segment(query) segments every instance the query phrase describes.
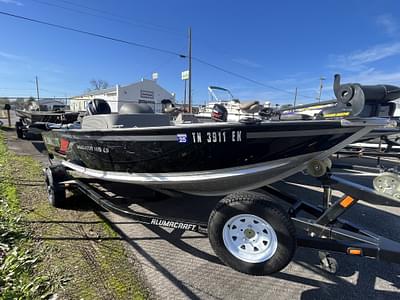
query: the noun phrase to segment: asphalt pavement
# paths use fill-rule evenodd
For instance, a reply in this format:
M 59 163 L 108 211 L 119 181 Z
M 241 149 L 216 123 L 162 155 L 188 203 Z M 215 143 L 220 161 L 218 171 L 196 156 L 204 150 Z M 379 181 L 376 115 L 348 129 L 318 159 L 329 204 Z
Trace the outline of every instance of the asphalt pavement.
M 339 270 L 335 276 L 320 269 L 317 250 L 298 248 L 293 261 L 282 271 L 271 276 L 257 277 L 239 273 L 222 264 L 213 252 L 206 236 L 196 233 L 162 228 L 144 225 L 100 209 L 99 213 L 127 241 L 126 248 L 133 253 L 143 270 L 143 275 L 156 298 L 163 299 L 343 299 L 360 299 L 369 297 L 375 299 L 400 299 L 400 265 L 365 258 L 351 257 L 339 254 L 333 254 L 339 264 Z M 144 198 L 137 189 L 124 186 L 114 186 L 112 190 L 116 198 L 124 197 L 122 201 L 131 207 L 142 211 L 185 218 L 191 218 L 206 221 L 210 211 L 218 199 L 209 197 L 180 196 L 182 197 L 150 199 Z M 379 205 L 372 205 L 361 201 L 345 214 L 344 218 L 364 227 L 368 230 L 400 242 L 400 203 L 395 201 Z M 300 196 L 304 199 L 318 204 L 321 197 L 321 190 L 317 183 L 304 175 L 299 174 L 275 185 L 280 188 Z M 44 164 L 48 163 L 42 141 L 18 140 L 13 131 L 7 131 L 8 144 L 10 149 L 20 154 L 33 156 Z M 372 176 L 358 176 L 357 181 L 366 184 L 371 184 Z M 348 160 L 349 164 L 368 164 L 372 166 L 374 161 Z M 340 196 L 339 192 L 334 192 L 334 196 Z M 125 200 L 134 197 L 136 201 Z

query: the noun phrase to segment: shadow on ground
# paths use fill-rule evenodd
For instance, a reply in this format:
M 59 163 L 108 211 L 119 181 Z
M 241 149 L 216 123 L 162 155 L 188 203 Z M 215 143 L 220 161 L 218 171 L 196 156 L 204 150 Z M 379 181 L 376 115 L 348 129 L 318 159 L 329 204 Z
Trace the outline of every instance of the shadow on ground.
M 207 237 L 198 234 L 186 236 L 184 230 L 167 230 L 149 225 L 144 226 L 155 234 L 150 237 L 134 238 L 121 229 L 121 225 L 129 226 L 138 223 L 129 221 L 119 222 L 113 222 L 101 212 L 98 213 L 121 236 L 153 266 L 190 298 L 196 298 L 197 294 L 193 292 L 193 287 L 185 283 L 166 267 L 146 249 L 141 246 L 140 242 L 146 240 L 166 240 L 170 246 L 184 252 L 187 256 L 206 261 L 211 265 L 213 269 L 224 268 L 222 283 L 227 280 L 247 282 L 257 280 L 266 284 L 271 279 L 281 280 L 290 284 L 298 284 L 310 287 L 301 293 L 301 299 L 314 299 L 324 297 L 333 297 L 338 299 L 357 298 L 362 294 L 379 299 L 398 299 L 400 284 L 400 268 L 396 265 L 371 259 L 345 256 L 340 254 L 334 255 L 340 266 L 339 271 L 336 275 L 332 275 L 322 270 L 319 266 L 318 252 L 315 250 L 299 248 L 290 267 L 283 271 L 268 278 L 254 277 L 238 273 L 224 266 L 209 248 L 199 247 L 189 241 L 203 239 L 207 245 Z M 139 192 L 133 186 L 113 185 L 111 199 L 125 206 L 158 215 L 177 217 L 202 221 L 207 221 L 209 213 L 219 199 L 210 197 L 201 197 L 182 195 L 157 201 L 150 197 L 146 199 L 143 195 L 136 201 L 131 200 L 130 195 L 138 195 L 144 191 Z M 398 224 L 398 215 L 359 203 L 356 208 L 346 213 L 345 219 L 358 223 L 376 233 L 400 241 L 400 226 L 391 226 L 387 224 Z M 317 204 L 321 193 L 311 187 L 318 188 L 318 184 L 308 182 L 307 187 L 301 188 L 296 185 L 296 192 Z M 300 184 L 303 180 L 303 176 L 295 177 L 285 183 L 279 183 L 280 187 L 286 190 L 290 189 L 292 183 Z M 379 290 L 379 282 L 384 282 L 393 287 L 394 291 Z M 385 220 L 384 223 L 377 224 L 376 220 Z M 306 270 L 304 276 L 300 270 Z M 84 205 L 83 209 L 91 209 Z M 181 260 L 181 264 L 187 260 Z M 186 266 L 190 270 L 190 265 Z

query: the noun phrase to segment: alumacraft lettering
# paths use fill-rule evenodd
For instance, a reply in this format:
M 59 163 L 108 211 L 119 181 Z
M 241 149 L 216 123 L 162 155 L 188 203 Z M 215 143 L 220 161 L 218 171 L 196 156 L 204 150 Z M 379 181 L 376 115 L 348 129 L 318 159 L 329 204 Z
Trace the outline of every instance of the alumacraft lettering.
M 197 226 L 198 225 L 184 223 L 171 221 L 159 219 L 152 219 L 151 222 L 152 225 L 167 227 L 178 229 L 188 230 L 195 231 Z

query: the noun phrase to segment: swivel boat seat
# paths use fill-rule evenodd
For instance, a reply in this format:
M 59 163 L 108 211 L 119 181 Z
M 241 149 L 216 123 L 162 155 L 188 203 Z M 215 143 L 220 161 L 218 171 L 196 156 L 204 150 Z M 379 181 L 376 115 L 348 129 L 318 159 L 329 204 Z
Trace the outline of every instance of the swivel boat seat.
M 240 106 L 241 111 L 248 114 L 254 114 L 260 112 L 262 107 L 261 106 L 259 102 L 260 101 L 254 101 L 246 103 L 241 103 Z
M 119 114 L 122 115 L 145 114 L 154 114 L 154 110 L 153 109 L 150 105 L 143 103 L 126 103 L 122 105 L 119 111 Z
M 102 101 L 91 101 L 88 106 L 88 115 L 82 119 L 82 129 L 113 129 L 126 128 L 149 127 L 167 126 L 170 125 L 169 116 L 167 115 L 154 113 L 152 107 L 147 104 L 131 103 L 126 103 L 120 107 L 119 113 L 111 113 L 111 109 L 103 99 Z
M 252 102 L 242 103 L 240 105 L 240 111 L 246 114 L 252 114 L 252 117 L 245 117 L 240 119 L 239 122 L 243 123 L 247 123 L 249 124 L 261 122 L 261 118 L 259 118 L 255 117 L 256 112 L 258 115 L 261 111 L 262 107 L 262 105 L 260 105 L 259 101 L 250 101 Z

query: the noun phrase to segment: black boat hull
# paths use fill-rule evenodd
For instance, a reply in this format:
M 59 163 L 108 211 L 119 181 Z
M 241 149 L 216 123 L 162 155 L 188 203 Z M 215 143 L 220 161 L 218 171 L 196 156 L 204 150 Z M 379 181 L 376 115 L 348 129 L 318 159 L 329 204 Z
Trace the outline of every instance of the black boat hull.
M 343 121 L 269 122 L 258 124 L 227 123 L 223 124 L 201 124 L 182 126 L 168 126 L 152 128 L 141 128 L 106 130 L 54 130 L 43 134 L 44 140 L 50 155 L 63 160 L 63 164 L 69 168 L 93 177 L 114 181 L 145 185 L 156 189 L 170 189 L 193 194 L 210 195 L 219 195 L 239 190 L 256 188 L 289 176 L 305 168 L 307 163 L 313 159 L 323 159 L 369 132 L 374 127 L 359 123 L 343 126 Z
M 62 123 L 68 124 L 76 121 L 79 115 L 79 112 L 70 112 L 48 111 L 34 111 L 16 110 L 16 115 L 26 123 L 26 125 L 30 125 L 34 124 L 38 122 L 45 123 L 53 123 L 57 124 Z

